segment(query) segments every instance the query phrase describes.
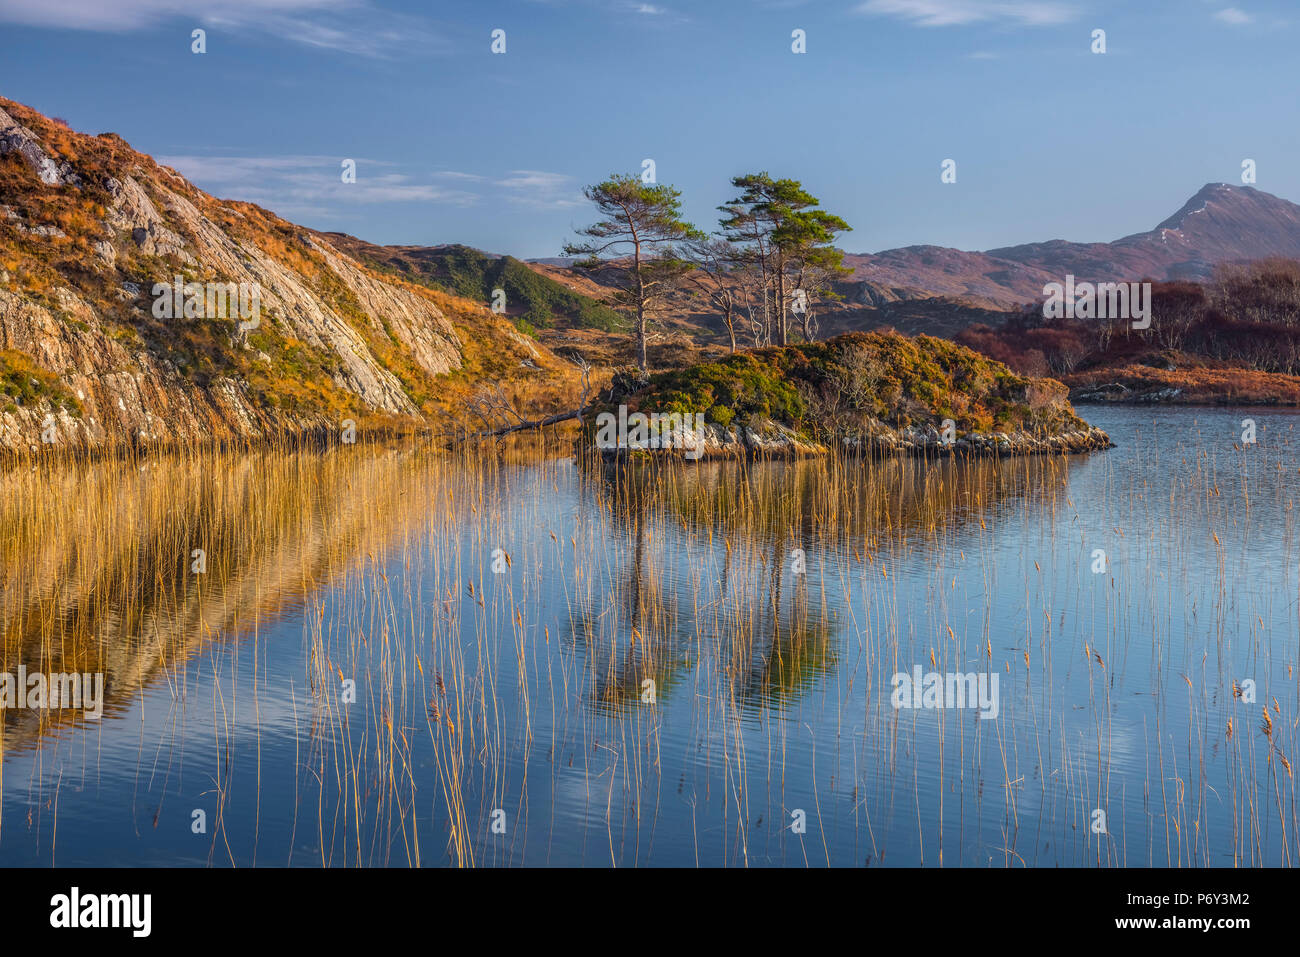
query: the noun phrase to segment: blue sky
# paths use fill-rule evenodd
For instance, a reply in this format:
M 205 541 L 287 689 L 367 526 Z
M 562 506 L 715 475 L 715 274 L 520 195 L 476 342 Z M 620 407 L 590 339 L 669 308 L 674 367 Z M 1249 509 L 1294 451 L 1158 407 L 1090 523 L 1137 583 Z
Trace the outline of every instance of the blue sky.
M 1181 0 L 777 0 L 745 3 L 662 0 L 539 0 L 417 3 L 386 0 L 0 0 L 0 93 L 90 133 L 114 131 L 218 196 L 255 201 L 294 221 L 383 243 L 463 243 L 523 257 L 553 256 L 591 216 L 580 186 L 655 161 L 658 180 L 680 187 L 689 219 L 712 228 L 732 175 L 761 169 L 796 178 L 855 228 L 841 243 L 855 253 L 925 242 L 974 250 L 1052 238 L 1100 242 L 1153 227 L 1208 181 L 1239 183 L 1242 159 L 1256 160 L 1259 189 L 1300 201 L 1300 100 L 1296 67 L 1300 6 L 1292 2 Z M 191 53 L 191 30 L 206 30 L 206 54 Z M 957 161 L 957 183 L 940 182 L 941 162 Z M 343 184 L 339 164 L 354 158 L 358 182 Z M 490 52 L 492 30 L 506 30 L 506 53 Z M 1094 29 L 1106 30 L 1106 54 L 1090 52 Z M 794 29 L 805 30 L 807 53 L 791 52 Z

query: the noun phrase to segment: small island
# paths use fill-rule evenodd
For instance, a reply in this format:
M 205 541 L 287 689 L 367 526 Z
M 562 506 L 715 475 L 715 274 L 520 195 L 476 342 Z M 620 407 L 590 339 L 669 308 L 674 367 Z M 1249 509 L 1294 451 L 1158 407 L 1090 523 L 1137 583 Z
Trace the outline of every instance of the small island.
M 950 341 L 927 336 L 908 337 L 895 332 L 848 333 L 825 341 L 766 348 L 642 377 L 626 372 L 615 375 L 609 391 L 585 418 L 582 443 L 608 459 L 670 451 L 692 460 L 742 457 L 794 458 L 840 452 L 893 452 L 926 455 L 1015 455 L 1083 452 L 1113 447 L 1108 435 L 1077 417 L 1067 398 L 1068 389 L 1057 380 L 1017 375 L 1004 365 Z

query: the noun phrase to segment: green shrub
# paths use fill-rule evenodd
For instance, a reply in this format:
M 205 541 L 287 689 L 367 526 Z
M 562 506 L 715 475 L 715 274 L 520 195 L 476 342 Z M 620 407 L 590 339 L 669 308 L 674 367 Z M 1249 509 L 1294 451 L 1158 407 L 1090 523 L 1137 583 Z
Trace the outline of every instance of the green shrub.
M 81 415 L 82 405 L 56 375 L 37 365 L 32 357 L 18 350 L 0 350 L 0 395 L 6 399 L 5 410 L 13 412 L 20 406 L 30 408 L 44 399 L 74 415 Z
M 704 411 L 707 419 L 725 427 L 771 420 L 815 436 L 865 424 L 865 419 L 875 419 L 897 429 L 911 425 L 938 425 L 951 418 L 960 432 L 1070 427 L 1083 425 L 1065 403 L 1057 405 L 1029 397 L 1062 393 L 1063 387 L 1048 380 L 1034 380 L 1011 373 L 1006 367 L 956 343 L 927 336 L 913 338 L 894 333 L 851 333 L 831 340 L 734 354 L 715 361 L 654 374 L 643 384 L 631 378 L 615 379 L 612 402 L 645 412 L 694 414 Z

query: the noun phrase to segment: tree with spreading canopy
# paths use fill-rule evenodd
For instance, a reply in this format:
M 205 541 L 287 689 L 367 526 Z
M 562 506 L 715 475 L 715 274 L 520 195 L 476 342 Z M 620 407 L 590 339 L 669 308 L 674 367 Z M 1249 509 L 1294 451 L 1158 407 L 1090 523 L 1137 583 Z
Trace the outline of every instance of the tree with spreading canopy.
M 791 306 L 800 302 L 805 325 L 805 339 L 811 330 L 806 309 L 810 298 L 829 293 L 829 279 L 847 272 L 842 265 L 842 252 L 833 246 L 837 234 L 851 229 L 843 219 L 819 208 L 820 201 L 794 179 L 773 179 L 766 171 L 734 177 L 731 182 L 741 195 L 719 208 L 723 236 L 757 266 L 758 281 L 763 292 L 763 336 L 766 342 L 784 346 L 789 342 Z M 802 279 L 816 279 L 812 289 L 796 285 Z M 791 295 L 801 289 L 802 297 Z
M 648 329 L 655 307 L 693 266 L 677 254 L 676 243 L 701 237 L 701 233 L 681 218 L 680 191 L 671 186 L 643 182 L 639 176 L 614 174 L 606 181 L 584 188 L 584 196 L 596 205 L 601 217 L 597 222 L 576 232 L 587 238 L 585 242 L 565 244 L 564 254 L 583 257 L 575 266 L 593 271 L 613 260 L 630 259 L 629 267 L 621 272 L 621 287 L 615 297 L 615 306 L 630 314 L 636 341 L 636 362 L 643 375 L 649 371 L 647 344 L 654 337 Z

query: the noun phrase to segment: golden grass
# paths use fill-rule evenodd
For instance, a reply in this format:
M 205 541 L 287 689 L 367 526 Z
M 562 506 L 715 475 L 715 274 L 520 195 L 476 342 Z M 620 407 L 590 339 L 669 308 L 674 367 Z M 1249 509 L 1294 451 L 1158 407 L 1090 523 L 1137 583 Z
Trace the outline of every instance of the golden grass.
M 690 842 L 700 864 L 831 863 L 849 846 L 878 862 L 896 845 L 909 862 L 1016 866 L 1043 861 L 1041 829 L 1055 835 L 1047 859 L 1106 866 L 1292 863 L 1299 831 L 1290 761 L 1296 752 L 1296 695 L 1246 707 L 1232 692 L 1244 654 L 1255 655 L 1254 675 L 1291 667 L 1295 646 L 1232 633 L 1227 608 L 1201 604 L 1197 622 L 1132 612 L 1215 541 L 1221 596 L 1240 573 L 1241 501 L 1258 510 L 1285 506 L 1288 485 L 1264 482 L 1279 463 L 1261 455 L 1234 474 L 1197 461 L 1166 499 L 1118 487 L 1132 520 L 1107 532 L 1113 571 L 1094 578 L 1085 565 L 1092 540 L 1056 537 L 1079 519 L 1066 479 L 1079 460 L 1049 457 L 926 463 L 907 458 L 698 465 L 669 461 L 573 473 L 564 449 L 493 443 L 448 455 L 430 444 L 361 442 L 357 446 L 40 464 L 0 472 L 0 597 L 4 666 L 107 672 L 111 710 L 164 681 L 183 692 L 187 661 L 203 651 L 231 658 L 286 613 L 302 618 L 304 674 L 295 691 L 260 680 L 221 690 L 232 710 L 292 693 L 301 724 L 294 834 L 310 836 L 320 865 L 448 863 L 465 866 L 546 860 L 547 843 L 578 840 L 572 821 L 531 817 L 529 796 L 581 780 L 596 821 L 581 832 L 595 861 L 653 860 L 629 840 L 661 814 L 677 822 L 664 767 L 698 769 L 683 795 L 699 812 Z M 891 709 L 889 675 L 931 662 L 940 671 L 991 670 L 1003 679 L 1001 720 L 985 724 L 966 714 Z M 223 766 L 209 860 L 245 861 L 249 822 L 224 817 L 230 794 L 255 786 L 250 765 Z M 1119 703 L 1151 694 L 1153 725 L 1116 772 Z M 32 748 L 73 715 L 6 715 L 3 747 Z M 788 718 L 811 700 L 842 734 L 821 738 Z M 998 558 L 1001 525 L 1021 523 L 1022 554 Z M 697 729 L 683 741 L 665 731 L 667 707 Z M 232 730 L 214 714 L 213 737 L 199 744 L 222 754 Z M 954 828 L 981 848 L 975 859 L 943 844 Z M 1090 832 L 1093 808 L 1109 809 L 1109 834 Z M 1023 608 L 1021 634 L 1006 633 L 1007 606 Z M 789 833 L 791 810 L 807 811 L 807 835 Z M 511 824 L 499 839 L 487 830 L 498 808 Z M 192 549 L 206 549 L 207 573 L 191 573 Z M 584 507 L 555 510 L 561 487 Z M 792 571 L 793 549 L 806 552 L 807 572 Z M 341 700 L 345 680 L 356 681 L 356 705 Z M 498 547 L 510 573 L 492 574 Z M 1145 782 L 1122 776 L 1145 763 Z

